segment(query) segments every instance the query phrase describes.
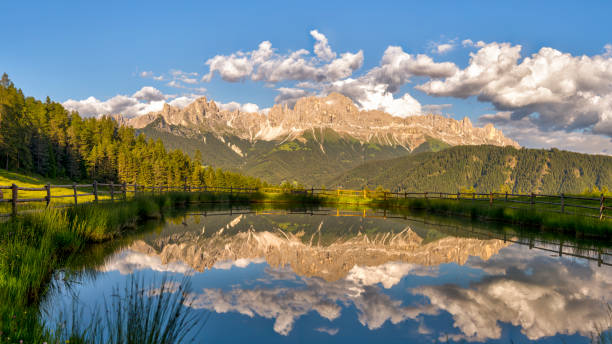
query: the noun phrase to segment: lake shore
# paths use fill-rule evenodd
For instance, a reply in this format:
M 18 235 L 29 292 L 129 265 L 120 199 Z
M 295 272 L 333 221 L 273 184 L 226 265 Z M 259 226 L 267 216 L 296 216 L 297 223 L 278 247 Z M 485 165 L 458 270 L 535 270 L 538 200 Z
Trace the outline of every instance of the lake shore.
M 18 338 L 28 342 L 45 341 L 52 335 L 38 320 L 37 305 L 48 290 L 49 282 L 54 273 L 81 252 L 89 244 L 111 240 L 134 228 L 143 221 L 149 219 L 160 219 L 177 207 L 200 203 L 255 204 L 264 205 L 268 203 L 292 205 L 301 204 L 313 206 L 322 205 L 356 205 L 401 211 L 403 209 L 466 217 L 477 220 L 498 221 L 537 230 L 556 231 L 581 237 L 595 237 L 610 238 L 610 222 L 569 215 L 541 213 L 527 209 L 515 209 L 471 203 L 467 201 L 447 200 L 393 199 L 388 200 L 362 199 L 343 197 L 319 197 L 315 195 L 282 193 L 273 195 L 261 193 L 248 194 L 171 192 L 157 195 L 143 195 L 120 202 L 81 205 L 62 209 L 48 209 L 38 212 L 20 215 L 0 225 L 0 243 L 5 249 L 0 261 L 0 300 L 17 300 L 13 302 L 2 302 L 0 309 L 0 342 L 6 342 L 10 338 Z

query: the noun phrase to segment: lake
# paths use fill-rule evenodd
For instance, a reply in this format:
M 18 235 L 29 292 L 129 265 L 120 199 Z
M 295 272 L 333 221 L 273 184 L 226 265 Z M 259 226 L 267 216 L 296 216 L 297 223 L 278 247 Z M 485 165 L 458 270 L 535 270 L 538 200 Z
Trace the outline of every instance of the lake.
M 82 265 L 58 273 L 52 289 L 42 306 L 48 323 L 54 323 L 75 311 L 80 319 L 89 319 L 95 310 L 104 309 L 105 300 L 136 275 L 155 284 L 150 288 L 159 288 L 163 280 L 171 293 L 187 276 L 191 285 L 188 297 L 193 313 L 206 321 L 193 342 L 224 343 L 246 342 L 253 343 L 429 343 L 439 341 L 495 342 L 590 343 L 592 334 L 612 327 L 612 249 L 605 244 L 596 245 L 551 234 L 535 235 L 512 228 L 416 214 L 398 214 L 372 209 L 301 209 L 201 208 L 150 226 L 118 243 L 96 247 Z

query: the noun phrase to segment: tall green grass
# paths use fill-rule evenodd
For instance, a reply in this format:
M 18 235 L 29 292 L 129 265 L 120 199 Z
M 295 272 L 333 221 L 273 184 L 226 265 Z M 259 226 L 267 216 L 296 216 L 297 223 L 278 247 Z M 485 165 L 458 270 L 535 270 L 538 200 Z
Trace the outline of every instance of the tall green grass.
M 591 336 L 591 342 L 595 344 L 612 344 L 612 307 L 609 303 L 607 306 L 608 314 L 608 319 L 601 323 L 596 326 Z
M 577 215 L 546 212 L 539 211 L 534 208 L 520 208 L 516 209 L 497 205 L 490 205 L 467 200 L 413 199 L 392 199 L 390 200 L 372 200 L 369 205 L 375 207 L 386 207 L 405 208 L 441 214 L 448 214 L 468 217 L 472 219 L 481 219 L 501 222 L 548 231 L 554 231 L 573 234 L 606 238 L 612 237 L 612 221 L 605 220 L 601 222 L 599 219 Z
M 103 309 L 97 307 L 90 311 L 89 320 L 84 321 L 82 317 L 86 311 L 80 306 L 80 302 L 76 296 L 71 310 L 60 315 L 59 321 L 49 338 L 54 342 L 64 343 L 119 344 L 134 344 L 183 343 L 198 333 L 206 322 L 206 318 L 198 317 L 191 306 L 194 298 L 190 298 L 190 281 L 188 276 L 179 281 L 170 280 L 166 276 L 162 277 L 159 289 L 154 287 L 158 284 L 155 280 L 147 281 L 142 277 L 132 275 L 123 288 L 116 285 L 110 295 L 105 295 Z
M 133 228 L 142 220 L 160 217 L 177 207 L 192 203 L 213 202 L 248 203 L 250 199 L 247 194 L 183 193 L 178 192 L 158 195 L 142 195 L 124 202 L 79 205 L 63 209 L 48 209 L 38 212 L 24 214 L 0 224 L 0 343 L 41 342 L 50 334 L 39 323 L 38 304 L 47 292 L 54 272 L 66 265 L 68 262 L 77 260 L 79 255 L 88 244 L 108 240 L 119 236 L 127 229 Z

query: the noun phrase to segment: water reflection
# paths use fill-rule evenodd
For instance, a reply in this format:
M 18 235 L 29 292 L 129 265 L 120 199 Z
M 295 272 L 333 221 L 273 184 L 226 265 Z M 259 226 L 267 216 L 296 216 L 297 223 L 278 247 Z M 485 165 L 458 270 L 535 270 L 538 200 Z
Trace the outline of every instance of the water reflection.
M 422 286 L 411 291 L 426 296 L 436 309 L 448 312 L 453 316 L 453 325 L 461 330 L 462 334 L 451 336 L 455 339 L 482 340 L 501 337 L 501 327 L 498 322 L 510 323 L 515 326 L 519 326 L 528 339 L 533 340 L 557 334 L 571 334 L 578 333 L 587 337 L 599 326 L 609 325 L 610 315 L 604 303 L 612 301 L 612 276 L 609 269 L 602 269 L 591 263 L 578 262 L 570 260 L 554 259 L 539 255 L 534 251 L 526 251 L 521 247 L 509 247 L 503 253 L 486 262 L 470 259 L 469 266 L 480 269 L 486 273 L 482 279 L 471 283 L 467 288 L 452 284 L 447 284 L 440 286 Z
M 128 247 L 110 256 L 104 265 L 97 268 L 103 278 L 82 284 L 83 291 L 108 288 L 104 278 L 118 280 L 136 271 L 145 271 L 151 274 L 168 273 L 192 276 L 194 291 L 189 297 L 195 309 L 212 311 L 219 316 L 214 329 L 205 332 L 206 341 L 233 342 L 250 335 L 267 342 L 291 342 L 298 338 L 339 342 L 368 342 L 374 340 L 424 342 L 454 340 L 481 341 L 538 340 L 561 339 L 567 342 L 588 342 L 588 338 L 595 330 L 610 327 L 611 315 L 606 304 L 612 301 L 612 270 L 609 265 L 607 248 L 575 249 L 572 243 L 553 243 L 470 226 L 430 224 L 419 219 L 413 221 L 385 214 L 374 214 L 370 217 L 346 216 L 332 210 L 305 213 L 256 212 L 248 209 L 228 214 L 224 211 L 181 217 L 168 222 L 161 231 L 133 241 Z M 216 328 L 231 328 L 238 324 L 243 328 L 242 333 L 220 335 Z M 271 319 L 273 333 L 263 332 L 257 319 Z M 572 255 L 583 255 L 591 260 L 553 253 L 560 247 Z

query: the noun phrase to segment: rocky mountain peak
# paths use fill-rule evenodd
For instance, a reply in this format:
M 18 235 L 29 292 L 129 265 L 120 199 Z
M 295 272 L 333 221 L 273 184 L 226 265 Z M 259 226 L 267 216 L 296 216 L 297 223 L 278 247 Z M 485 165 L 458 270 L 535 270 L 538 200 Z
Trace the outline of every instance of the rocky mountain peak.
M 298 100 L 292 110 L 286 105 L 275 104 L 267 113 L 245 113 L 238 111 L 221 110 L 214 101 L 201 97 L 182 109 L 165 104 L 163 110 L 127 120 L 127 124 L 136 128 L 143 128 L 160 116 L 170 125 L 181 126 L 204 132 L 212 132 L 216 134 L 230 134 L 253 142 L 259 140 L 271 141 L 298 137 L 307 130 L 323 128 L 331 129 L 341 134 L 351 136 L 362 142 L 374 141 L 384 145 L 403 146 L 410 150 L 425 142 L 429 137 L 441 140 L 451 145 L 483 144 L 519 146 L 516 142 L 505 137 L 501 131 L 488 124 L 483 128 L 475 127 L 467 116 L 461 121 L 433 114 L 413 116 L 402 118 L 393 116 L 384 112 L 375 110 L 367 111 L 360 110 L 348 97 L 335 92 L 323 97 L 305 97 Z
M 258 231 L 251 229 L 231 235 L 223 235 L 223 229 L 211 236 L 206 236 L 192 232 L 170 238 L 160 238 L 151 243 L 140 240 L 135 241 L 128 249 L 157 257 L 165 264 L 182 261 L 198 271 L 205 271 L 222 262 L 263 258 L 269 265 L 282 267 L 287 266 L 300 276 L 317 277 L 330 281 L 336 281 L 347 277 L 354 266 L 377 266 L 390 262 L 402 262 L 426 266 L 434 266 L 451 262 L 463 265 L 471 255 L 487 260 L 501 249 L 509 245 L 500 240 L 484 240 L 456 237 L 446 237 L 430 243 L 423 243 L 423 239 L 409 228 L 400 233 L 370 236 L 360 233 L 352 237 L 340 237 L 327 246 L 310 243 L 289 232 Z
M 473 125 L 471 121 L 468 117 L 464 117 L 461 121 L 462 126 L 464 127 L 468 127 L 469 128 L 473 127 Z

